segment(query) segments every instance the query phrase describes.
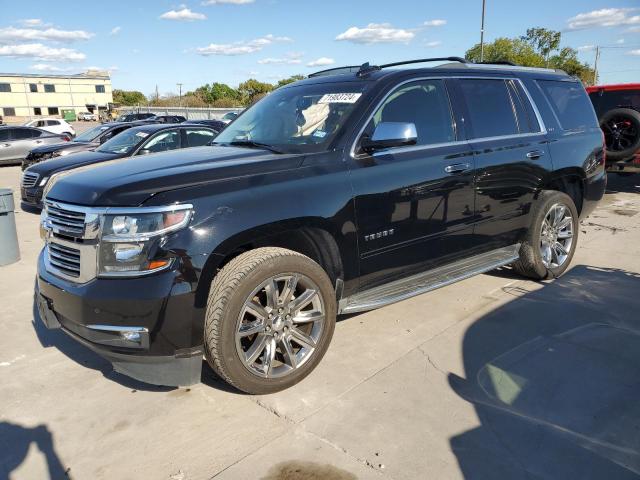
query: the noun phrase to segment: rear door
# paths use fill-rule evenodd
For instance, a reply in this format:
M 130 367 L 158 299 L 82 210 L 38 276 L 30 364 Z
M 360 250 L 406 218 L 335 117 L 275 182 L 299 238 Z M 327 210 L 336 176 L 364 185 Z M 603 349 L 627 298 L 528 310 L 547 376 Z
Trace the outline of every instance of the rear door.
M 371 117 L 357 141 L 352 159 L 351 177 L 355 195 L 362 290 L 415 273 L 430 269 L 453 258 L 458 259 L 467 255 L 471 245 L 474 203 L 473 180 L 473 154 L 454 118 L 446 81 L 442 79 L 424 79 L 405 83 L 391 90 Z M 415 124 L 418 135 L 417 145 L 385 149 L 372 154 L 362 152 L 358 145 L 361 140 L 371 135 L 376 125 L 381 122 L 406 122 Z
M 516 244 L 529 227 L 529 214 L 536 194 L 552 169 L 551 159 L 545 129 L 534 107 L 529 100 L 528 94 L 519 80 L 511 78 L 463 78 L 456 81 L 466 107 L 465 128 L 474 151 L 476 169 L 475 190 L 475 215 L 477 219 L 474 235 L 478 250 L 484 251 Z
M 0 128 L 0 163 L 11 161 L 13 159 L 12 148 L 12 144 L 10 140 L 10 128 Z
M 11 137 L 13 160 L 21 160 L 25 158 L 29 151 L 39 145 L 39 142 L 43 142 L 34 136 L 39 134 L 38 130 L 25 127 L 12 128 L 10 133 Z

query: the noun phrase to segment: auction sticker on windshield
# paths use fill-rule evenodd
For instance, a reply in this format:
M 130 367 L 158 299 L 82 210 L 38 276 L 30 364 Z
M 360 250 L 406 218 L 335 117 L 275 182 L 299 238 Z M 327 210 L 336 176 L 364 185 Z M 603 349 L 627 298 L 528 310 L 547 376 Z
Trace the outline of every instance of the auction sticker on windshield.
M 145 137 L 149 136 L 149 133 L 145 132 L 138 132 L 137 134 L 136 132 L 136 136 L 143 138 L 147 138 Z
M 324 94 L 318 102 L 319 104 L 340 103 L 355 103 L 359 99 L 362 94 L 360 93 L 333 93 L 331 94 Z

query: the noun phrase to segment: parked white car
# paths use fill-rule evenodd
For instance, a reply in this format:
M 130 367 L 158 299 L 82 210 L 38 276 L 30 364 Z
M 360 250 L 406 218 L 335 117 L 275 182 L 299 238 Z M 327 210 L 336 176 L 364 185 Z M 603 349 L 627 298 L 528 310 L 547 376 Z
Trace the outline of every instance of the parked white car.
M 57 134 L 66 134 L 72 137 L 75 136 L 75 131 L 71 125 L 64 120 L 60 119 L 50 118 L 46 118 L 42 119 L 38 119 L 30 121 L 24 124 L 24 126 L 32 127 L 37 128 Z
M 96 121 L 98 120 L 98 116 L 94 113 L 88 112 L 81 112 L 77 115 L 77 119 L 80 121 Z

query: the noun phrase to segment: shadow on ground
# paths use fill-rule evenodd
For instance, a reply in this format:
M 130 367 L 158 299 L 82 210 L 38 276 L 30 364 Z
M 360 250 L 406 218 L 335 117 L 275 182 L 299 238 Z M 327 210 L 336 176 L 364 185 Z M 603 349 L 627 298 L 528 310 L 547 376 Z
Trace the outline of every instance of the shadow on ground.
M 512 301 L 486 315 L 467 330 L 462 343 L 466 380 L 450 373 L 448 381 L 456 393 L 475 406 L 481 426 L 451 438 L 450 443 L 465 477 L 469 479 L 488 478 L 545 478 L 615 479 L 636 478 L 640 475 L 640 282 L 640 275 L 622 270 L 577 266 L 562 277 L 533 292 L 516 287 L 504 287 L 505 292 L 514 296 Z
M 30 428 L 4 421 L 0 425 L 0 480 L 12 478 L 11 474 L 27 459 L 32 443 L 44 457 L 50 479 L 64 479 L 69 478 L 68 474 L 55 450 L 53 436 L 45 424 Z
M 640 193 L 640 174 L 626 175 L 621 175 L 613 173 L 609 173 L 607 177 L 607 187 L 606 194 L 621 193 Z

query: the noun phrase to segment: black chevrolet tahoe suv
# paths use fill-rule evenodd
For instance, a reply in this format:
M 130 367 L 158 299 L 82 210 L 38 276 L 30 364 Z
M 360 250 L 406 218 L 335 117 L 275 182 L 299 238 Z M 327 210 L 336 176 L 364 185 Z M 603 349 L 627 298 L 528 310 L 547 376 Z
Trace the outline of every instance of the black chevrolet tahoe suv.
M 330 344 L 337 315 L 377 308 L 507 264 L 533 280 L 557 277 L 566 270 L 576 249 L 580 219 L 592 211 L 605 191 L 603 136 L 582 83 L 561 71 L 501 65 L 475 64 L 450 56 L 442 66 L 416 68 L 418 61 L 331 69 L 276 90 L 244 112 L 208 146 L 156 154 L 86 169 L 49 181 L 40 227 L 45 244 L 38 261 L 37 302 L 41 318 L 49 328 L 59 328 L 111 361 L 117 371 L 152 384 L 183 386 L 200 381 L 203 356 L 221 378 L 244 392 L 271 393 L 297 383 L 317 366 Z

